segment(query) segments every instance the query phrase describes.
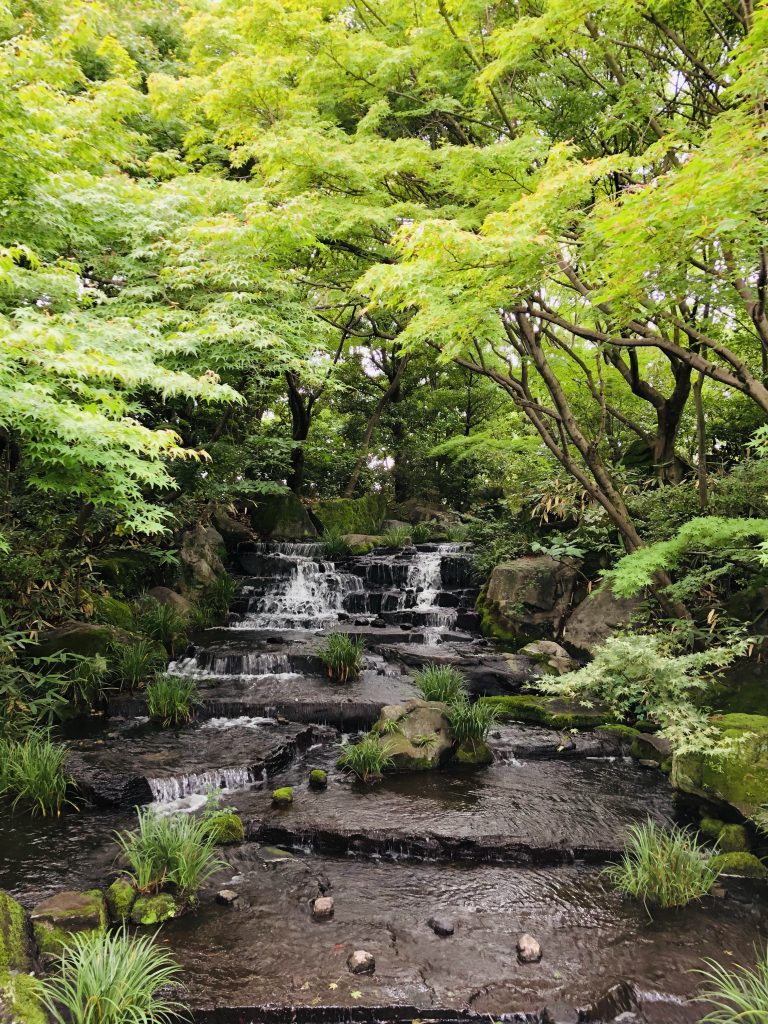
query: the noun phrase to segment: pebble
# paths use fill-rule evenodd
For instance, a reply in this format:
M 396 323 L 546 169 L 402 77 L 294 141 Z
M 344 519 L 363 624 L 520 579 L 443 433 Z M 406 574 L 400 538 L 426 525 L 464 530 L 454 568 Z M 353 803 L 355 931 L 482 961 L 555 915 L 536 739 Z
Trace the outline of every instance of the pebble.
M 436 935 L 445 937 L 453 935 L 455 930 L 455 925 L 450 919 L 434 917 L 428 920 L 427 925 L 433 930 Z
M 518 938 L 517 945 L 517 955 L 519 963 L 535 963 L 541 960 L 542 956 L 542 950 L 540 944 L 536 938 L 526 932 Z
M 216 895 L 216 902 L 222 905 L 231 906 L 239 899 L 239 895 L 236 891 L 229 889 L 220 890 Z
M 640 759 L 638 763 L 641 767 L 648 768 L 658 768 L 658 762 L 654 760 L 650 759 Z
M 352 974 L 356 974 L 373 973 L 375 966 L 375 959 L 371 953 L 361 950 L 357 950 L 350 954 L 347 960 L 347 967 Z
M 333 897 L 327 896 L 321 896 L 314 900 L 312 906 L 312 915 L 315 920 L 326 920 L 332 917 L 334 912 L 334 901 Z

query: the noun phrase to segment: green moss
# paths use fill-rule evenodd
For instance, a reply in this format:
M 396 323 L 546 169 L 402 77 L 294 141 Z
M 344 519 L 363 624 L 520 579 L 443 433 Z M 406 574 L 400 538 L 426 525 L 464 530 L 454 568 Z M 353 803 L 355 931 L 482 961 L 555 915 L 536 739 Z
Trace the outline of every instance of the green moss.
M 659 766 L 660 770 L 666 775 L 670 775 L 672 771 L 672 764 L 673 766 L 672 758 L 666 758 Z
M 643 739 L 642 735 L 638 734 L 632 742 L 630 746 L 630 752 L 633 757 L 639 760 L 651 760 L 659 763 L 664 759 L 664 755 L 652 744 Z
M 453 756 L 454 761 L 460 765 L 471 767 L 479 767 L 486 766 L 492 763 L 495 758 L 491 749 L 485 742 L 481 741 L 476 742 L 470 741 L 466 741 L 458 747 Z
M 578 729 L 587 729 L 606 726 L 608 716 L 606 712 L 599 709 L 585 707 L 577 702 L 532 695 L 481 697 L 482 702 L 494 706 L 497 710 L 501 721 L 511 720 L 543 725 L 557 730 Z
M 716 842 L 724 826 L 724 822 L 718 819 L 707 817 L 702 817 L 699 827 L 700 834 L 709 841 Z
M 57 956 L 71 943 L 71 937 L 74 933 L 89 932 L 104 932 L 108 924 L 107 906 L 101 890 L 95 889 L 80 893 L 74 892 L 58 893 L 32 910 L 34 936 L 41 954 L 48 956 Z
M 309 784 L 312 789 L 317 790 L 324 790 L 327 786 L 328 779 L 327 772 L 322 769 L 312 769 L 309 774 Z
M 272 801 L 278 806 L 285 807 L 291 805 L 293 802 L 293 796 L 294 792 L 291 786 L 276 788 L 272 793 Z
M 12 974 L 6 971 L 0 971 L 0 1011 L 4 1011 L 10 1015 L 10 1020 L 19 1024 L 47 1024 L 48 1019 L 39 998 L 40 987 L 36 978 L 24 973 Z
M 233 811 L 225 813 L 220 813 L 206 819 L 206 828 L 209 834 L 214 838 L 217 845 L 222 845 L 244 842 L 245 834 L 243 821 L 238 814 Z
M 134 628 L 133 610 L 128 603 L 110 596 L 97 596 L 94 601 L 94 616 L 97 621 L 131 632 Z
M 34 927 L 34 935 L 40 954 L 44 956 L 59 956 L 64 949 L 69 945 L 73 932 L 48 922 L 35 922 Z
M 118 924 L 130 917 L 130 912 L 137 895 L 133 885 L 125 878 L 118 878 L 110 885 L 106 891 L 107 906 L 112 920 Z
M 487 591 L 485 587 L 480 593 L 476 602 L 475 609 L 480 617 L 480 632 L 485 636 L 494 638 L 511 645 L 519 645 L 521 638 L 521 634 L 505 627 L 498 620 L 497 615 L 492 605 L 487 602 Z M 527 635 L 528 640 L 533 639 Z
M 345 498 L 330 499 L 317 502 L 313 508 L 326 532 L 333 534 L 377 534 L 385 517 L 387 501 L 383 494 L 369 494 L 357 499 Z
M 29 928 L 24 908 L 6 892 L 0 890 L 0 971 L 10 970 L 19 971 L 31 969 L 32 959 L 29 938 Z
M 617 738 L 627 745 L 630 746 L 640 735 L 639 731 L 635 728 L 621 724 L 606 724 L 598 727 L 597 731 L 601 733 L 606 733 Z
M 166 892 L 153 896 L 139 896 L 133 906 L 131 913 L 131 920 L 135 925 L 148 926 L 159 924 L 174 917 L 178 911 L 178 907 L 172 896 Z
M 768 870 L 762 862 L 754 854 L 743 852 L 722 853 L 712 858 L 711 866 L 723 874 L 730 874 L 748 878 L 761 879 L 768 877 Z
M 750 843 L 748 834 L 746 829 L 743 825 L 737 824 L 728 824 L 723 826 L 717 838 L 718 848 L 721 853 L 746 852 L 750 851 Z

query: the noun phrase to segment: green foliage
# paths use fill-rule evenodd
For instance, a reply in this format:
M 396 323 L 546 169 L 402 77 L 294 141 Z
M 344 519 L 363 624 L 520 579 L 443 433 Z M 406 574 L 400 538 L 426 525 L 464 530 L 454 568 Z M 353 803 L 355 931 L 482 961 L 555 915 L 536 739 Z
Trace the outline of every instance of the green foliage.
M 496 707 L 491 704 L 479 702 L 472 703 L 466 699 L 455 699 L 447 707 L 447 715 L 455 739 L 460 746 L 464 744 L 475 745 L 486 740 L 489 730 L 498 722 L 499 715 Z
M 715 883 L 718 875 L 706 853 L 690 832 L 675 826 L 665 829 L 650 820 L 630 827 L 625 850 L 619 862 L 605 869 L 604 874 L 611 885 L 623 894 L 641 900 L 646 907 L 668 908 L 685 905 L 707 894 Z
M 697 972 L 703 977 L 703 985 L 695 1000 L 707 1005 L 708 1012 L 700 1020 L 700 1024 L 732 1024 L 737 1021 L 747 1024 L 760 1024 L 768 1018 L 768 953 L 762 953 L 753 967 L 735 966 L 725 966 L 713 960 L 704 961 L 706 968 Z
M 341 755 L 338 760 L 338 765 L 353 774 L 364 783 L 379 779 L 385 771 L 393 767 L 394 763 L 389 753 L 387 742 L 381 740 L 373 734 L 368 734 L 356 743 L 345 742 L 341 746 Z
M 134 886 L 140 893 L 155 894 L 165 887 L 172 887 L 182 902 L 193 902 L 199 889 L 224 863 L 215 853 L 216 840 L 203 820 L 185 814 L 159 815 L 149 806 L 145 809 L 137 808 L 138 824 L 136 830 L 114 834 Z
M 36 815 L 60 814 L 65 805 L 76 806 L 67 796 L 67 792 L 75 783 L 66 773 L 67 751 L 65 746 L 55 742 L 45 733 L 32 731 L 19 740 L 0 740 L 0 795 L 6 795 L 12 799 L 12 808 L 21 807 Z
M 449 703 L 464 699 L 467 693 L 466 682 L 461 672 L 451 666 L 429 665 L 415 673 L 414 681 L 423 699 L 429 701 L 438 701 Z
M 190 723 L 194 718 L 200 702 L 195 681 L 179 676 L 164 674 L 155 678 L 146 688 L 147 707 L 149 718 L 165 727 L 176 727 Z
M 42 998 L 54 1024 L 155 1024 L 167 1024 L 187 1018 L 184 1005 L 167 997 L 167 990 L 178 982 L 180 969 L 170 953 L 159 945 L 156 936 L 134 937 L 125 926 L 112 933 L 85 932 L 74 934 L 54 972 L 41 982 Z
M 537 686 L 545 693 L 577 699 L 589 708 L 595 701 L 605 704 L 615 718 L 623 720 L 647 719 L 660 726 L 662 734 L 669 740 L 677 754 L 702 751 L 715 755 L 728 753 L 732 746 L 709 720 L 706 711 L 695 702 L 711 684 L 706 669 L 725 667 L 746 650 L 746 642 L 735 641 L 730 646 L 686 654 L 675 654 L 671 640 L 654 633 L 610 637 L 595 653 L 593 660 L 585 667 L 561 676 L 543 679 Z
M 414 545 L 422 544 L 428 542 L 433 535 L 434 528 L 425 522 L 419 522 L 412 526 L 410 530 L 411 538 Z
M 365 646 L 363 638 L 350 636 L 344 633 L 329 633 L 317 654 L 325 666 L 329 678 L 336 682 L 344 683 L 360 674 L 364 664 L 364 652 Z
M 186 618 L 177 608 L 170 604 L 160 602 L 147 595 L 136 603 L 133 610 L 134 628 L 144 636 L 163 645 L 171 658 L 175 658 L 181 644 L 186 640 L 188 625 Z
M 332 531 L 327 531 L 322 538 L 322 545 L 324 557 L 330 560 L 335 560 L 343 558 L 351 554 L 351 547 L 342 534 Z
M 167 658 L 156 641 L 145 639 L 139 639 L 129 642 L 119 642 L 112 645 L 109 654 L 110 675 L 120 689 L 133 690 L 155 677 L 158 672 L 164 669 L 167 663 Z
M 386 547 L 399 548 L 411 546 L 413 542 L 412 531 L 411 527 L 396 527 L 381 535 L 381 544 Z

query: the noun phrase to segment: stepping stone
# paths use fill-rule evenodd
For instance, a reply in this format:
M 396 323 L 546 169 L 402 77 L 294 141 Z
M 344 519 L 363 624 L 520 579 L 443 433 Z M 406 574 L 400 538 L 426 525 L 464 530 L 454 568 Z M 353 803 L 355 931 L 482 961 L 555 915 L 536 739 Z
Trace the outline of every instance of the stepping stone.
M 332 918 L 334 911 L 334 901 L 333 897 L 327 896 L 323 896 L 315 899 L 312 906 L 312 915 L 315 920 L 326 920 Z
M 537 939 L 528 933 L 524 933 L 518 940 L 517 945 L 517 955 L 519 963 L 535 963 L 540 961 L 542 957 L 542 950 L 540 944 Z
M 358 950 L 350 954 L 347 960 L 347 967 L 352 974 L 358 974 L 373 973 L 375 966 L 375 958 L 368 951 Z

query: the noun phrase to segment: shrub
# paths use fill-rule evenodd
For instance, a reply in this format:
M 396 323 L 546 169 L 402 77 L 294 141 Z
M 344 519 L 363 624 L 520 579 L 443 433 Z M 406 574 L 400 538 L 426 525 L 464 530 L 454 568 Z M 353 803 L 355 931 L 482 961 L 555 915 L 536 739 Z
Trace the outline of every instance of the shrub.
M 381 538 L 381 543 L 383 546 L 400 548 L 402 547 L 411 546 L 413 542 L 412 531 L 410 527 L 398 527 L 390 530 L 383 534 Z
M 328 531 L 323 535 L 321 543 L 324 557 L 331 560 L 343 558 L 351 554 L 351 547 L 342 534 L 334 531 Z
M 145 638 L 129 643 L 113 644 L 110 648 L 109 664 L 111 676 L 121 689 L 134 689 L 155 676 L 155 674 L 166 666 L 168 660 L 156 643 Z
M 754 968 L 740 966 L 726 967 L 712 960 L 705 960 L 707 970 L 698 971 L 706 981 L 696 1000 L 714 1007 L 701 1019 L 700 1024 L 732 1024 L 737 1021 L 747 1024 L 763 1024 L 768 1018 L 768 951 L 759 958 Z
M 20 805 L 28 808 L 32 814 L 60 814 L 65 803 L 75 806 L 67 797 L 67 789 L 75 783 L 66 773 L 67 750 L 64 745 L 53 742 L 47 734 L 39 732 L 31 732 L 22 740 L 0 740 L 0 793 L 11 796 L 13 808 Z
M 104 696 L 104 685 L 108 670 L 108 664 L 104 656 L 98 655 L 94 657 L 78 657 L 69 677 L 71 681 L 71 695 L 75 704 L 82 708 L 89 708 Z
M 665 830 L 650 819 L 644 823 L 633 825 L 629 831 L 629 836 L 621 861 L 605 869 L 605 877 L 619 892 L 642 900 L 647 909 L 649 905 L 665 908 L 684 905 L 708 893 L 718 877 L 718 872 L 693 834 L 676 826 Z
M 431 701 L 439 701 L 449 703 L 466 697 L 466 682 L 461 672 L 450 666 L 441 666 L 431 665 L 415 673 L 414 680 L 416 685 L 424 700 Z
M 186 640 L 188 626 L 187 617 L 172 605 L 160 602 L 148 596 L 137 602 L 134 611 L 135 628 L 146 637 L 162 644 L 170 657 L 174 657 L 180 644 Z
M 394 763 L 389 754 L 388 746 L 380 741 L 376 736 L 368 734 L 356 744 L 344 743 L 341 747 L 342 753 L 338 761 L 339 766 L 354 774 L 363 782 L 367 782 L 380 778 L 385 770 L 393 767 Z
M 169 952 L 159 947 L 155 936 L 131 937 L 124 925 L 120 930 L 110 933 L 81 932 L 73 934 L 63 952 L 57 973 L 41 982 L 42 999 L 55 1024 L 168 1024 L 185 1016 L 183 1005 L 166 997 L 161 991 L 177 980 L 180 969 Z
M 194 680 L 175 675 L 163 674 L 148 684 L 146 692 L 149 717 L 154 721 L 161 723 L 165 727 L 177 726 L 190 723 L 195 716 L 196 709 L 200 703 L 197 691 L 197 686 Z
M 447 710 L 447 714 L 455 739 L 459 745 L 466 743 L 476 744 L 485 740 L 489 731 L 498 719 L 498 712 L 495 706 L 485 703 L 472 703 L 464 699 L 450 703 Z
M 321 660 L 326 668 L 329 678 L 337 682 L 344 682 L 358 675 L 364 666 L 364 642 L 362 638 L 355 638 L 343 633 L 330 633 L 318 653 Z
M 132 831 L 114 834 L 129 869 L 129 874 L 137 890 L 142 893 L 156 893 L 166 886 L 173 886 L 183 902 L 191 902 L 204 882 L 224 864 L 215 853 L 215 837 L 211 835 L 204 820 L 185 814 L 177 814 L 161 817 L 149 806 L 144 809 L 138 808 L 138 828 Z

